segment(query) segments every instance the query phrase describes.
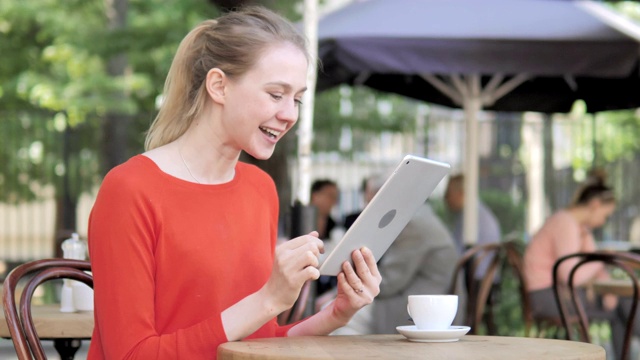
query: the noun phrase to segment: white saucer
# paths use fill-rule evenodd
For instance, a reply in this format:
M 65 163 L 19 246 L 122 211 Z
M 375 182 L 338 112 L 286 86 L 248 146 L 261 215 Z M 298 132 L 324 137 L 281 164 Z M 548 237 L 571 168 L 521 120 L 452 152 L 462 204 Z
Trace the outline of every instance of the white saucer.
M 395 328 L 399 333 L 405 336 L 408 340 L 418 342 L 453 342 L 457 341 L 471 329 L 467 326 L 451 326 L 445 330 L 418 330 L 415 325 L 408 325 L 406 326 L 399 326 Z

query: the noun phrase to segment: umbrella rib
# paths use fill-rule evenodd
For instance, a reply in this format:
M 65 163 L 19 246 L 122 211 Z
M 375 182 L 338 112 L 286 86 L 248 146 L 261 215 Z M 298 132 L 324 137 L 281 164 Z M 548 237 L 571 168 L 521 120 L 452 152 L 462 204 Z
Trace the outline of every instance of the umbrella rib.
M 461 94 L 455 89 L 451 86 L 447 84 L 440 79 L 436 76 L 431 74 L 420 74 L 421 77 L 435 88 L 445 95 L 449 97 L 453 102 L 459 106 L 463 105 Z
M 482 93 L 483 102 L 485 101 L 484 100 L 487 96 L 487 94 L 491 94 L 495 92 L 498 87 L 502 82 L 504 78 L 504 74 L 500 73 L 496 73 L 498 74 L 493 75 L 486 86 Z
M 353 81 L 354 85 L 359 85 L 357 86 L 363 85 L 366 80 L 370 77 L 371 73 L 370 71 L 365 71 L 367 70 L 360 72 Z
M 523 83 L 531 78 L 531 76 L 527 74 L 518 74 L 505 82 L 492 92 L 491 93 L 483 91 L 483 96 L 482 96 L 485 107 L 486 106 L 494 104 L 497 100 L 504 96 Z
M 470 94 L 470 88 L 467 88 L 466 85 L 462 79 L 459 74 L 454 74 L 450 76 L 450 78 L 453 84 L 460 94 L 461 94 L 463 99 L 468 97 Z

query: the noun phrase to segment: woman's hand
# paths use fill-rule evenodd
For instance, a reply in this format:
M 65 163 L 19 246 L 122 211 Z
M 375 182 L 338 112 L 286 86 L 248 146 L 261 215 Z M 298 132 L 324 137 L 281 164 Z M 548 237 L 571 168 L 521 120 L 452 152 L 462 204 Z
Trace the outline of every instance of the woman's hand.
M 304 283 L 308 280 L 315 280 L 319 278 L 320 274 L 318 269 L 319 263 L 319 255 L 324 252 L 324 246 L 322 241 L 318 237 L 318 232 L 314 231 L 306 235 L 301 236 L 288 241 L 281 244 L 276 248 L 274 262 L 271 274 L 269 279 L 263 288 L 269 301 L 272 301 L 271 305 L 282 311 L 283 311 L 293 306 L 299 294 Z
M 374 298 L 379 294 L 380 290 L 381 276 L 378 270 L 375 259 L 371 251 L 367 248 L 363 248 L 352 253 L 352 260 L 355 268 L 348 262 L 343 263 L 342 268 L 343 271 L 338 274 L 337 296 L 333 304 L 333 315 L 341 322 L 347 323 L 358 310 L 367 305 L 372 303 Z

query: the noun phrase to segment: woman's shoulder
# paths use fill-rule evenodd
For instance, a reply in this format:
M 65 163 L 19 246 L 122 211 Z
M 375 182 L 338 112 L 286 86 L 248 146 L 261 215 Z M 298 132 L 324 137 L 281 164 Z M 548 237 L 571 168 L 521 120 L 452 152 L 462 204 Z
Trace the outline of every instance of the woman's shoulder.
M 124 174 L 136 173 L 150 170 L 149 169 L 150 165 L 154 164 L 152 160 L 145 156 L 141 154 L 137 154 L 126 161 L 114 167 L 108 171 L 107 176 L 121 176 Z
M 576 222 L 575 220 L 568 210 L 564 209 L 563 209 L 554 213 L 548 220 L 557 223 L 563 223 L 567 224 Z
M 242 177 L 248 181 L 256 183 L 265 184 L 269 183 L 274 184 L 272 177 L 268 173 L 257 166 L 249 163 L 239 161 L 236 167 L 236 171 L 241 174 Z
M 547 219 L 544 224 L 543 230 L 554 232 L 564 232 L 572 228 L 579 228 L 579 224 L 569 211 L 565 209 L 556 212 Z
M 111 169 L 106 175 L 102 183 L 102 187 L 109 186 L 116 186 L 120 187 L 126 184 L 125 188 L 133 186 L 149 186 L 153 178 L 152 174 L 154 170 L 155 165 L 152 160 L 142 155 L 136 155 L 125 162 Z

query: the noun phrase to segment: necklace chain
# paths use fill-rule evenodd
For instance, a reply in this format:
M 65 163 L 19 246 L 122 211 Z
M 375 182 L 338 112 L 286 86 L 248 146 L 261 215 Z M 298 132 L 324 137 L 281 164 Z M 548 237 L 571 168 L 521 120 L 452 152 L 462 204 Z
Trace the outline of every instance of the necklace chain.
M 181 159 L 185 167 L 190 175 L 198 184 L 202 184 L 193 174 L 190 169 L 183 156 L 181 152 L 180 148 L 178 148 L 178 152 Z

